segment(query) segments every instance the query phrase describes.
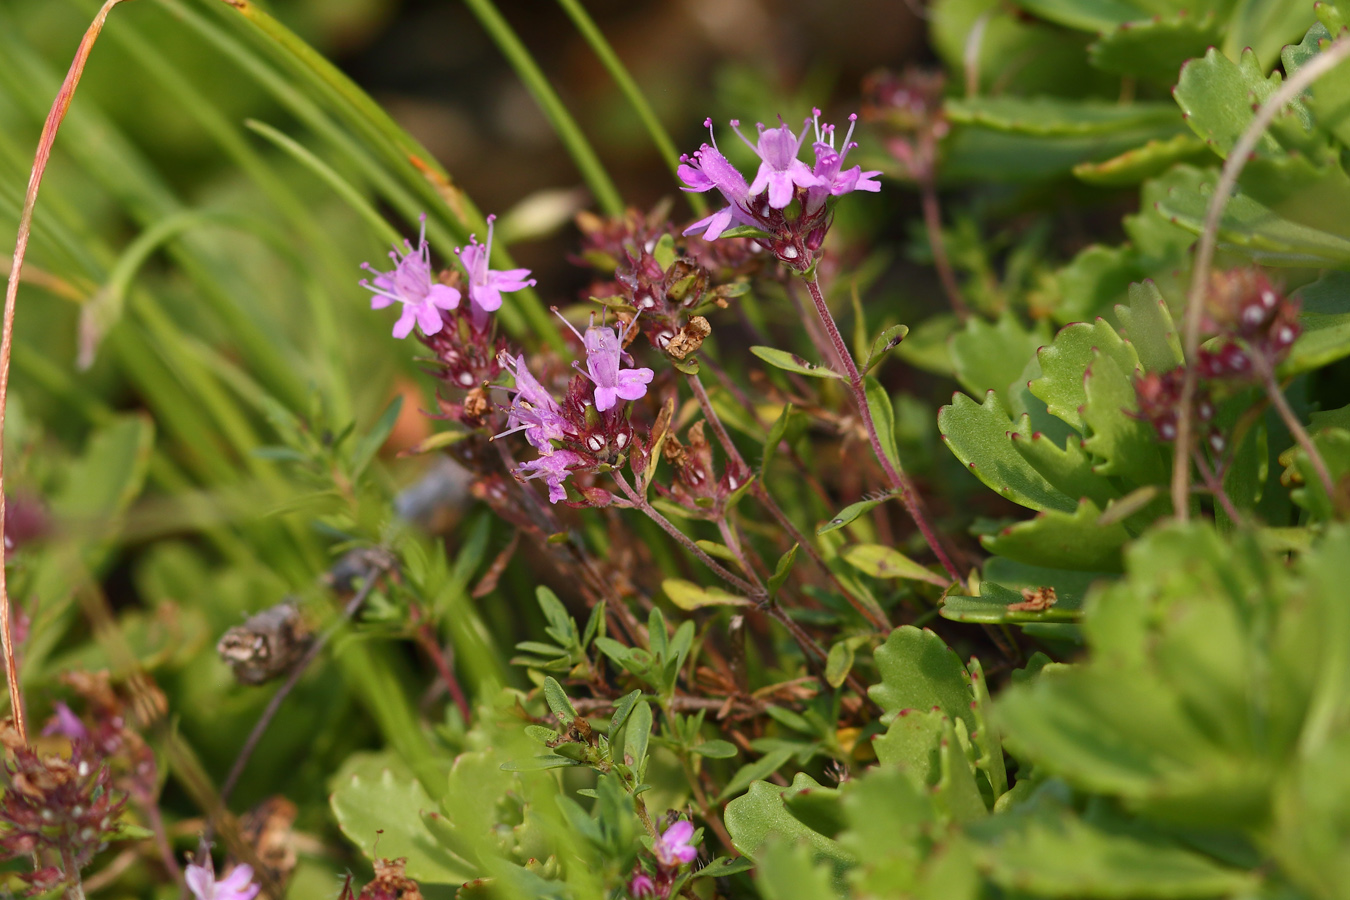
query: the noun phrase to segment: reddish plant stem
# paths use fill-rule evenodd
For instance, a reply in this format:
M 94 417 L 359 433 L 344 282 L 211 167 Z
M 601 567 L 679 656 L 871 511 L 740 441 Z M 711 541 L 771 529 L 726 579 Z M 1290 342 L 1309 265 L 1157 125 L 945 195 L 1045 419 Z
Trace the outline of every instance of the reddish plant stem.
M 1241 522 L 1241 516 L 1232 503 L 1223 486 L 1221 477 L 1208 466 L 1199 448 L 1193 448 L 1193 459 L 1210 492 L 1220 504 L 1232 522 L 1237 523 Z
M 715 561 L 689 537 L 682 532 L 651 506 L 647 499 L 633 489 L 617 468 L 609 474 L 620 487 L 631 503 L 723 580 L 749 597 L 756 599 L 764 597 L 764 592 L 745 580 L 737 576 Z
M 768 492 L 761 475 L 750 488 L 752 493 L 796 543 L 801 547 L 825 575 L 835 589 L 869 622 L 883 632 L 890 632 L 890 623 L 847 590 L 830 569 L 812 542 L 800 532 Z M 748 470 L 748 466 L 717 415 L 698 375 L 688 375 L 686 378 L 705 417 L 726 454 Z
M 461 714 L 464 723 L 468 725 L 471 720 L 471 711 L 467 699 L 433 630 L 429 624 L 424 623 L 417 630 L 418 642 L 431 660 Z
M 926 516 L 919 497 L 907 476 L 885 454 L 866 396 L 863 379 L 836 324 L 815 277 L 813 273 L 803 278 L 810 292 L 820 319 L 825 326 L 838 356 L 848 375 L 849 385 L 869 438 L 873 452 L 910 516 L 943 567 L 954 580 L 961 580 L 961 575 Z
M 1262 379 L 1263 387 L 1268 397 L 1293 437 L 1308 456 L 1315 472 L 1325 491 L 1330 502 L 1335 505 L 1335 482 L 1323 457 L 1308 433 L 1290 406 L 1267 359 L 1254 349 L 1247 353 Z
M 1254 155 L 1258 141 L 1277 116 L 1315 81 L 1350 56 L 1350 38 L 1339 37 L 1284 81 L 1282 85 L 1256 109 L 1252 120 L 1228 153 L 1218 181 L 1211 194 L 1193 265 L 1192 278 L 1187 297 L 1183 334 L 1183 349 L 1186 362 L 1174 450 L 1171 493 L 1175 516 L 1184 523 L 1189 516 L 1190 475 L 1190 453 L 1195 431 L 1192 419 L 1192 408 L 1199 376 L 1195 363 L 1199 347 L 1203 303 L 1218 238 L 1219 225 L 1225 206 L 1234 193 L 1242 169 Z
M 963 321 L 969 317 L 970 311 L 963 297 L 946 250 L 942 229 L 940 205 L 935 182 L 931 174 L 921 179 L 919 184 L 924 221 L 936 269 L 943 288 L 953 312 Z
M 58 131 L 72 100 L 90 54 L 112 8 L 123 0 L 106 0 L 86 30 L 42 128 L 26 192 L 6 289 L 3 317 L 3 329 L 0 333 L 0 531 L 6 516 L 4 488 L 4 431 L 16 304 L 39 188 L 47 167 Z M 19 683 L 13 640 L 10 606 L 4 562 L 0 559 L 0 636 L 14 724 L 20 739 L 27 744 L 26 717 Z

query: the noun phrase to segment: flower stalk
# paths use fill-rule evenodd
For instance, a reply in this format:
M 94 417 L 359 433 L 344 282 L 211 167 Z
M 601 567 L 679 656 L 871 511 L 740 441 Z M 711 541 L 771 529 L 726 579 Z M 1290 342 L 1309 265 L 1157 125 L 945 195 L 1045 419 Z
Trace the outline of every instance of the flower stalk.
M 952 578 L 959 581 L 962 577 L 923 510 L 921 500 L 909 479 L 888 457 L 884 450 L 867 400 L 862 376 L 840 332 L 821 290 L 813 270 L 803 275 L 817 312 L 828 333 L 835 351 L 846 371 L 853 398 L 861 416 L 874 454 L 905 508 L 939 561 Z

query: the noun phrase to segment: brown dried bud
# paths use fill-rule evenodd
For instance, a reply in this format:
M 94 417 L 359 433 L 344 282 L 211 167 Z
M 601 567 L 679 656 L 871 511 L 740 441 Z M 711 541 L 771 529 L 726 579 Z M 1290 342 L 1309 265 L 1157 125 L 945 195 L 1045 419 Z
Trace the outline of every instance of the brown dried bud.
M 682 330 L 668 341 L 665 347 L 666 352 L 675 359 L 682 360 L 699 349 L 707 336 L 711 334 L 711 327 L 707 319 L 701 316 L 692 316 Z
M 1011 611 L 1018 611 L 1039 612 L 1047 610 L 1056 604 L 1057 600 L 1056 589 L 1051 586 L 1041 586 L 1036 588 L 1025 588 L 1020 592 L 1023 598 L 1021 602 L 1011 604 L 1006 608 Z
M 288 600 L 252 616 L 242 625 L 231 628 L 222 637 L 217 645 L 217 651 L 223 661 L 230 666 L 237 680 L 244 685 L 260 685 L 286 674 L 302 656 L 312 642 L 312 635 L 297 606 Z
M 419 885 L 405 874 L 406 858 L 401 857 L 394 859 L 376 859 L 374 863 L 375 879 L 364 887 L 359 896 L 359 900 L 422 900 Z

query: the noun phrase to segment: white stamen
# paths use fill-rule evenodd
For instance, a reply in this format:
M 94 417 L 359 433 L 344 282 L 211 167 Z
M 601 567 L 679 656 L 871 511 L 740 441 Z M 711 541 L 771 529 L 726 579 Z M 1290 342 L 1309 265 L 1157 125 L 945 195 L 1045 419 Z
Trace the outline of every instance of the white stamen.
M 606 441 L 599 435 L 592 435 L 587 439 L 586 444 L 591 451 L 597 453 L 604 449 Z
M 474 381 L 472 373 L 465 371 L 460 374 L 458 381 L 463 385 L 467 387 L 472 385 Z
M 628 441 L 628 434 L 625 432 L 621 432 L 615 436 L 615 440 L 616 448 L 621 450 L 625 447 Z
M 795 247 L 787 246 L 782 250 L 780 255 L 787 259 L 796 259 L 799 254 Z

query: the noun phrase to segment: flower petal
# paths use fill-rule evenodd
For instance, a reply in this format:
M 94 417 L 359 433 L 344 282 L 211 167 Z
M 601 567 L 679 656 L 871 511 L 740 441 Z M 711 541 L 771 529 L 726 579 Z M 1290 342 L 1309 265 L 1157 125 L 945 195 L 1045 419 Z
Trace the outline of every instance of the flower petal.
M 440 309 L 448 310 L 457 309 L 461 299 L 461 293 L 458 289 L 438 283 L 432 285 L 427 296 L 427 302 Z
M 400 339 L 406 338 L 411 332 L 416 321 L 416 308 L 405 303 L 402 314 L 395 324 L 392 333 L 395 338 Z

